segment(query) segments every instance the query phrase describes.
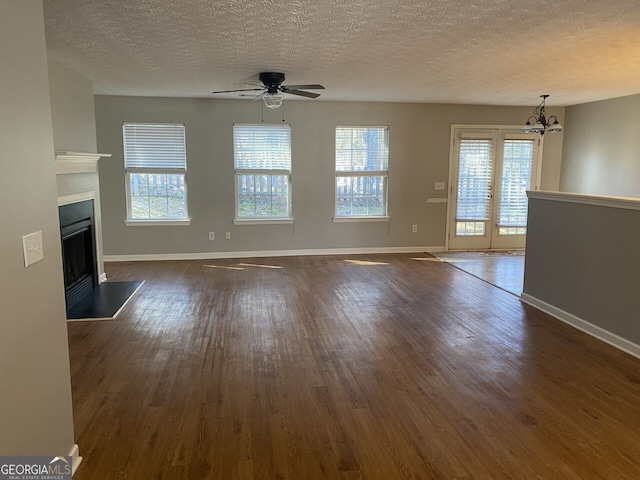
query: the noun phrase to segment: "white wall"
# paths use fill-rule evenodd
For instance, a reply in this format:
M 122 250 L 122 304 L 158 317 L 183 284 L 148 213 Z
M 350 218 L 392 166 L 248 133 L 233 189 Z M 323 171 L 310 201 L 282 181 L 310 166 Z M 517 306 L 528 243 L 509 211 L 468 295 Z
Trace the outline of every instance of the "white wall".
M 105 255 L 122 255 L 204 253 L 287 250 L 356 248 L 442 248 L 445 244 L 446 204 L 427 203 L 428 198 L 446 196 L 446 192 L 434 190 L 434 181 L 448 181 L 451 124 L 521 125 L 531 113 L 531 107 L 500 107 L 448 105 L 337 102 L 285 100 L 284 110 L 263 110 L 261 102 L 246 100 L 227 100 L 96 96 L 96 124 L 99 151 L 113 154 L 113 158 L 100 164 Z M 122 122 L 176 122 L 186 124 L 188 194 L 191 225 L 187 227 L 126 227 L 123 222 L 126 217 L 122 137 Z M 294 225 L 234 226 L 234 189 L 232 128 L 234 123 L 257 123 L 264 114 L 265 122 L 282 123 L 282 115 L 292 128 L 292 189 Z M 334 223 L 334 146 L 336 125 L 389 125 L 389 223 Z M 562 134 L 545 138 L 542 189 L 558 189 Z M 208 241 L 208 231 L 216 232 L 216 241 Z M 232 240 L 224 240 L 224 231 L 232 231 Z M 563 121 L 563 108 L 552 111 Z M 412 224 L 418 224 L 418 233 L 411 233 Z
M 568 107 L 566 113 L 560 188 L 563 192 L 633 197 L 640 198 L 640 95 L 635 95 Z
M 0 182 L 0 295 L 0 455 L 69 455 L 74 445 L 69 363 L 57 205 L 56 180 L 54 170 L 53 142 L 42 4 L 40 0 L 3 0 L 0 4 L 0 112 L 0 161 L 2 168 Z M 22 236 L 39 230 L 43 233 L 44 260 L 27 268 L 23 264 Z

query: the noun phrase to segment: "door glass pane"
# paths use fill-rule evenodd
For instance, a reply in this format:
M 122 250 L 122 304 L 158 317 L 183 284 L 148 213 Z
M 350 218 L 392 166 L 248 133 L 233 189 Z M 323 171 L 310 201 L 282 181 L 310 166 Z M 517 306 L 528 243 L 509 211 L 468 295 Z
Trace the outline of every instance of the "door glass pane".
M 500 203 L 498 207 L 498 226 L 500 235 L 521 235 L 526 234 L 527 216 L 527 209 L 528 205 L 526 192 L 531 186 L 531 179 L 534 150 L 534 140 L 504 140 L 503 162 L 500 191 Z
M 485 235 L 486 226 L 486 222 L 476 222 L 468 221 L 462 222 L 458 221 L 456 224 L 456 235 L 460 236 L 464 236 Z
M 490 217 L 491 187 L 492 171 L 493 166 L 492 157 L 492 139 L 461 139 L 459 149 L 459 164 L 456 215 L 456 235 L 463 236 L 470 236 L 485 235 L 486 225 Z

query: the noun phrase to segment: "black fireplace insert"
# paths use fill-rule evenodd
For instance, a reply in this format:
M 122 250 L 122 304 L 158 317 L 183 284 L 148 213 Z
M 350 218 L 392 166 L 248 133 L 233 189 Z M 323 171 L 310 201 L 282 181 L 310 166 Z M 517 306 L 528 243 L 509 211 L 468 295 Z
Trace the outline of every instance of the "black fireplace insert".
M 83 297 L 97 286 L 96 250 L 95 243 L 94 214 L 93 200 L 88 200 L 61 206 L 59 210 L 61 237 L 66 306 L 68 310 Z

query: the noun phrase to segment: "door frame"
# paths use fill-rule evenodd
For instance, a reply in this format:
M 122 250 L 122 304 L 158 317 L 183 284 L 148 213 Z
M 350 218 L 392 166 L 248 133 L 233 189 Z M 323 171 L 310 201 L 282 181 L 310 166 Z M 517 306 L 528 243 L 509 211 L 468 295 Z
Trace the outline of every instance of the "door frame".
M 480 130 L 521 130 L 523 125 L 494 125 L 466 124 L 451 124 L 449 144 L 449 164 L 448 168 L 449 172 L 448 181 L 447 207 L 445 225 L 445 251 L 449 251 L 452 226 L 452 222 L 450 221 L 453 205 L 455 203 L 453 187 L 455 182 L 454 179 L 457 178 L 457 172 L 453 172 L 454 156 L 458 154 L 455 151 L 455 132 L 457 129 Z M 536 169 L 531 190 L 540 190 L 540 186 L 542 170 L 544 136 L 538 136 L 539 142 L 537 150 Z

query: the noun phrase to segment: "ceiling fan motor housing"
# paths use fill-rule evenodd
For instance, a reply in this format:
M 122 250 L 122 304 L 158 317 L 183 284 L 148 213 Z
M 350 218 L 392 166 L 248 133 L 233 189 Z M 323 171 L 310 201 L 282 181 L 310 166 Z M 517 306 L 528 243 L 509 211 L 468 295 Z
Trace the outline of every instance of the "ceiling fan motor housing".
M 268 93 L 273 94 L 278 92 L 278 88 L 282 83 L 285 79 L 285 75 L 283 73 L 275 72 L 263 72 L 259 74 L 259 79 L 267 88 Z

